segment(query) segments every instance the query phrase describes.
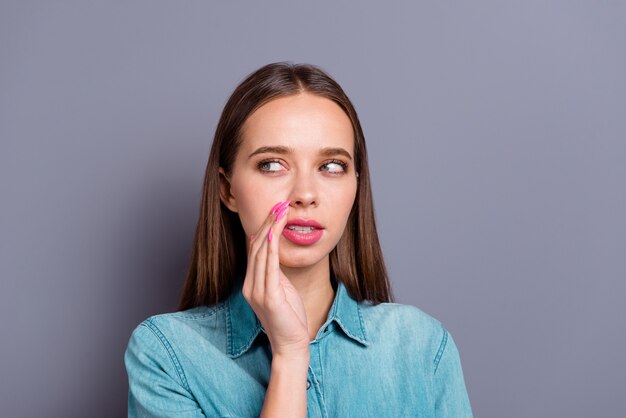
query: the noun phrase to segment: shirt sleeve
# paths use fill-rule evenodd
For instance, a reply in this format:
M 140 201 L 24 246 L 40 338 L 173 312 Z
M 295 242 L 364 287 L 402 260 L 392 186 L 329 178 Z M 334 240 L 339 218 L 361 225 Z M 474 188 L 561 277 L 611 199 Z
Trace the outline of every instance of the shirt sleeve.
M 131 335 L 124 358 L 129 383 L 128 404 L 128 417 L 170 417 L 193 418 L 205 416 L 191 393 L 183 371 L 169 343 L 156 327 L 147 320 L 138 326 Z
M 434 360 L 434 402 L 435 417 L 440 418 L 448 417 L 461 418 L 471 418 L 473 417 L 470 403 L 466 388 L 460 360 L 460 356 L 456 345 L 451 335 L 446 329 L 442 327 L 443 334 L 440 345 Z

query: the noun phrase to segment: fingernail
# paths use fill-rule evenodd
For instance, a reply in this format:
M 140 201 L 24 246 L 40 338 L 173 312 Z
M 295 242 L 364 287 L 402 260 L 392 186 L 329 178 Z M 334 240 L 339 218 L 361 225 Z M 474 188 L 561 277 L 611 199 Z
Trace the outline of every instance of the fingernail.
M 291 201 L 289 200 L 287 200 L 283 202 L 283 205 L 278 208 L 276 212 L 278 214 L 276 220 L 277 221 L 278 221 L 283 217 L 285 212 L 288 208 Z
M 279 201 L 281 202 L 276 203 L 272 208 L 270 212 L 272 214 L 276 213 L 280 206 L 284 204 L 284 201 Z
M 288 203 L 278 214 L 278 216 L 276 218 L 276 222 L 280 221 L 280 219 L 282 219 L 286 213 L 289 207 Z
M 270 227 L 268 235 L 268 241 L 270 241 L 271 243 L 272 237 L 272 230 Z
M 281 205 L 277 208 L 275 213 L 280 213 L 285 207 L 289 206 L 290 202 L 290 200 L 284 200 Z

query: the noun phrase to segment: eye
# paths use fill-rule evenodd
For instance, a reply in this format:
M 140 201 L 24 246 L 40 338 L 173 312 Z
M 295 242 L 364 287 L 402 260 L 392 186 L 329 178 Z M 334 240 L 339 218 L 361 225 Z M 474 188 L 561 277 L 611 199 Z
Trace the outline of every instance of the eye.
M 346 171 L 348 165 L 344 162 L 339 160 L 333 160 L 323 164 L 322 167 L 331 167 L 328 169 L 322 169 L 322 171 L 325 171 L 329 173 L 336 174 L 340 174 Z
M 263 160 L 257 164 L 257 166 L 260 171 L 267 172 L 275 172 L 280 171 L 281 163 L 277 160 Z

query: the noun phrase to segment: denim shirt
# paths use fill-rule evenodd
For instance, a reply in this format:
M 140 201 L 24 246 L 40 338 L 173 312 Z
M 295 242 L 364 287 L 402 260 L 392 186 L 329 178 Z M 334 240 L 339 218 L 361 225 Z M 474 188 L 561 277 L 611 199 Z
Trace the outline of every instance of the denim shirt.
M 307 417 L 362 417 L 391 418 L 414 417 L 473 417 L 465 385 L 458 351 L 450 333 L 439 322 L 414 306 L 394 303 L 373 304 L 367 301 L 357 303 L 340 281 L 326 321 L 310 344 L 310 362 L 307 382 L 301 382 L 307 393 Z M 240 278 L 229 298 L 215 306 L 202 306 L 179 312 L 162 314 L 150 317 L 137 326 L 131 335 L 125 354 L 125 363 L 129 381 L 128 417 L 259 417 L 270 377 L 272 353 L 267 336 L 259 320 L 241 292 L 242 282 Z

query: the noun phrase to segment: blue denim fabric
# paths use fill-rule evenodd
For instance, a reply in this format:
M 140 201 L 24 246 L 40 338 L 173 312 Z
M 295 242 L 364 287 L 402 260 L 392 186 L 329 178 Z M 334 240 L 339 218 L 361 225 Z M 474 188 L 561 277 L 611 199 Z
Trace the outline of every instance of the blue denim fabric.
M 384 418 L 421 417 L 473 417 L 465 385 L 458 351 L 450 333 L 435 319 L 413 306 L 394 303 L 374 304 L 352 300 L 343 284 L 338 283 L 335 298 L 326 321 L 310 345 L 310 363 L 307 382 L 302 382 L 307 391 L 307 417 L 369 417 Z M 141 323 L 133 332 L 125 353 L 125 363 L 129 380 L 128 417 L 259 417 L 270 375 L 271 350 L 267 336 L 254 312 L 241 294 L 241 279 L 228 299 L 216 306 L 194 308 L 186 311 L 152 316 Z

